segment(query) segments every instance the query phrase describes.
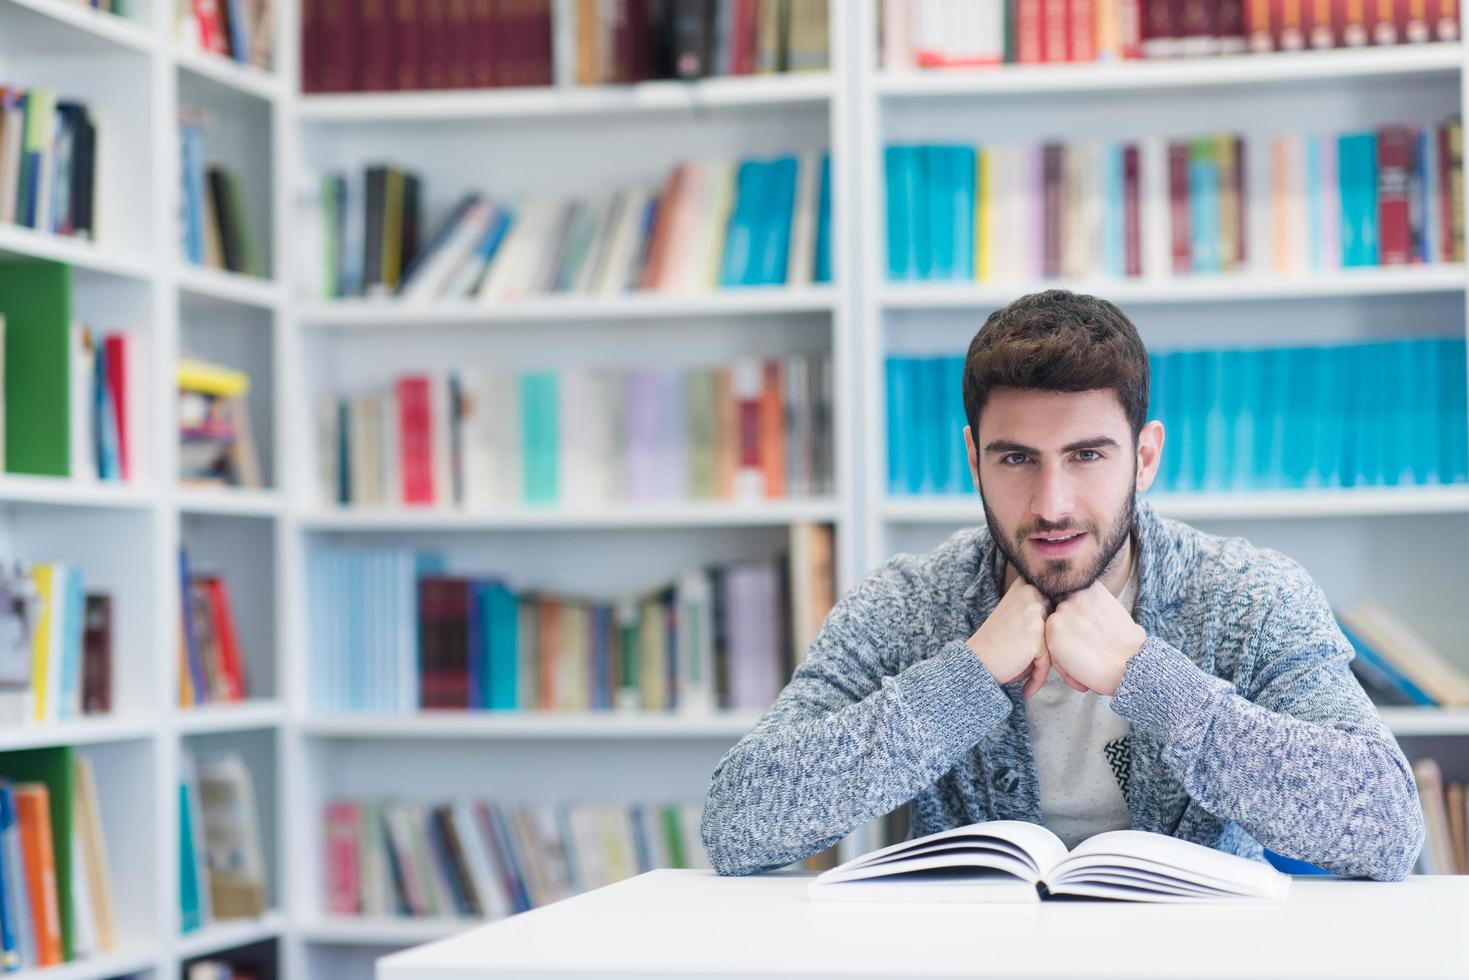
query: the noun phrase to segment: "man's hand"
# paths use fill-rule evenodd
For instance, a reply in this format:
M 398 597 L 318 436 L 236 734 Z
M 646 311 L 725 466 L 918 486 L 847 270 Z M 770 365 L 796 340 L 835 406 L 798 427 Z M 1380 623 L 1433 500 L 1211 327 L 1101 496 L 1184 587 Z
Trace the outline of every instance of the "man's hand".
M 1128 661 L 1138 652 L 1146 638 L 1146 631 L 1135 622 L 1117 599 L 1100 581 L 1095 581 L 1089 588 L 1072 594 L 1063 599 L 1045 621 L 1045 644 L 1058 669 L 1076 690 L 1089 689 L 1111 697 L 1121 682 Z
M 1017 577 L 990 615 L 966 643 L 1001 685 L 1023 677 L 1028 679 L 1022 693 L 1027 699 L 1044 684 L 1052 664 L 1046 641 L 1046 618 L 1050 610 L 1050 603 L 1035 587 Z

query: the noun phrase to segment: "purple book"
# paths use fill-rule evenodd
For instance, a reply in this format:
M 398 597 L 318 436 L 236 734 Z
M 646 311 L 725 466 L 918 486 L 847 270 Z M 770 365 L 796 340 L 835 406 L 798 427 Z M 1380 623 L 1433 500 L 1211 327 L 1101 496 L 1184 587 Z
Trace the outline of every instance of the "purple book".
M 656 455 L 656 441 L 658 426 L 657 374 L 648 370 L 631 370 L 627 377 L 628 498 L 634 501 L 656 500 L 659 482 Z
M 773 703 L 781 687 L 779 672 L 780 656 L 777 575 L 773 565 L 744 564 L 729 566 L 723 581 L 729 647 L 730 706 L 737 710 L 765 710 Z
M 687 431 L 688 409 L 684 369 L 661 372 L 659 388 L 661 396 L 659 457 L 662 471 L 661 498 L 684 501 L 688 496 L 688 472 Z

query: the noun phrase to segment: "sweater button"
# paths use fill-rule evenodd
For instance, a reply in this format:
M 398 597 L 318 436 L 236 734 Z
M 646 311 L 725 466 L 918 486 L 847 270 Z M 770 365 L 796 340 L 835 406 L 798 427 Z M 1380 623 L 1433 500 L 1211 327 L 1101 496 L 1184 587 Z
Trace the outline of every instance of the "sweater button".
M 1015 789 L 1020 779 L 1012 768 L 1006 767 L 998 770 L 992 775 L 992 787 L 1003 793 L 1010 793 Z

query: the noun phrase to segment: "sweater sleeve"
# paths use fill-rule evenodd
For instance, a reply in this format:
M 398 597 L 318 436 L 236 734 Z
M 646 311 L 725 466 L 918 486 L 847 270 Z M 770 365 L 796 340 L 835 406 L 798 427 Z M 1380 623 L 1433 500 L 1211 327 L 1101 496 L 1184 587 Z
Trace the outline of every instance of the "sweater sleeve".
M 1424 840 L 1424 825 L 1414 780 L 1406 758 L 1348 667 L 1353 651 L 1334 620 L 1324 592 L 1293 562 L 1251 642 L 1254 670 L 1242 678 L 1245 690 L 1203 671 L 1181 651 L 1152 636 L 1128 664 L 1113 701 L 1113 710 L 1159 735 L 1166 747 L 1164 756 L 1193 799 L 1214 815 L 1234 821 L 1270 850 L 1344 875 L 1396 881 L 1409 874 Z
M 852 829 L 903 804 L 936 781 L 1013 708 L 1008 696 L 966 643 L 967 637 L 930 639 L 924 629 L 905 625 L 922 618 L 923 588 L 893 560 L 850 591 L 831 611 L 794 676 L 756 726 L 723 757 L 712 776 L 702 817 L 701 835 L 713 869 L 730 876 L 780 867 L 836 843 Z M 904 644 L 925 644 L 921 659 L 898 671 Z

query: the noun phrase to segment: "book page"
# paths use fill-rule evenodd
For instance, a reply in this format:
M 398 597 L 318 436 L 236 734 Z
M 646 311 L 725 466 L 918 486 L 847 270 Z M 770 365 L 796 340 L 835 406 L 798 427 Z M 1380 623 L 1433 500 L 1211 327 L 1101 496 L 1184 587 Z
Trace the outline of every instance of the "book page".
M 853 869 L 880 864 L 897 857 L 922 855 L 937 847 L 955 846 L 990 850 L 997 859 L 1009 853 L 1027 869 L 1026 877 L 1031 881 L 1039 880 L 1041 869 L 1050 867 L 1066 856 L 1066 847 L 1054 833 L 1042 826 L 1023 821 L 1004 821 L 982 822 L 949 829 L 922 837 L 893 844 L 858 857 L 824 873 L 817 881 L 842 878 Z
M 1072 886 L 1090 881 L 1093 872 L 1112 873 L 1124 869 L 1155 881 L 1161 890 L 1194 887 L 1229 894 L 1283 899 L 1291 879 L 1269 865 L 1161 834 L 1123 829 L 1099 834 L 1083 842 L 1048 872 L 1047 883 L 1051 890 L 1073 892 Z

